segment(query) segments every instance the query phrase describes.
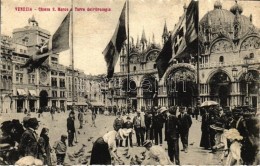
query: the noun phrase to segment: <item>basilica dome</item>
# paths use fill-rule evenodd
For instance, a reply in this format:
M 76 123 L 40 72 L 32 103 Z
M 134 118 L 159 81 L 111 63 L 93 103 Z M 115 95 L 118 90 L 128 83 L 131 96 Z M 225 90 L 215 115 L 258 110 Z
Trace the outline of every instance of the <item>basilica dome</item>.
M 216 1 L 214 5 L 214 9 L 210 11 L 206 14 L 203 17 L 200 21 L 200 31 L 205 32 L 205 30 L 209 30 L 212 35 L 220 33 L 225 34 L 232 39 L 233 37 L 234 30 L 235 24 L 238 24 L 239 28 L 239 37 L 241 38 L 245 35 L 246 35 L 249 30 L 249 28 L 253 26 L 249 17 L 242 15 L 243 9 L 237 2 L 231 7 L 230 11 L 226 9 L 222 9 L 222 5 L 220 1 Z

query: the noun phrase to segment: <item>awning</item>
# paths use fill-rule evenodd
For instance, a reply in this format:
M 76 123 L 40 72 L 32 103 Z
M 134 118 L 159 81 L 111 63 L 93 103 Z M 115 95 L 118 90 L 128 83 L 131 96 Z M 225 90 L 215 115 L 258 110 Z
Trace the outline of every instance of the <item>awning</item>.
M 37 96 L 37 95 L 35 90 L 29 90 L 29 94 L 32 96 Z
M 91 102 L 91 105 L 94 106 L 104 106 L 104 103 L 96 101 L 95 102 Z
M 27 94 L 24 89 L 17 89 L 17 92 L 19 96 L 26 96 Z
M 74 102 L 76 106 L 88 106 L 88 104 L 84 102 Z M 67 102 L 67 105 L 72 105 L 72 102 Z

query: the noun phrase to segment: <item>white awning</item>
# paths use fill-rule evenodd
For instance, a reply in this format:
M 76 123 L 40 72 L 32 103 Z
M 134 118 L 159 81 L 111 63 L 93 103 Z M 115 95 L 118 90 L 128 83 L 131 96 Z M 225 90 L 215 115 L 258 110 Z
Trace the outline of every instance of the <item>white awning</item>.
M 29 90 L 29 94 L 32 96 L 37 96 L 37 95 L 35 90 Z
M 87 106 L 88 104 L 84 102 L 74 102 L 76 106 Z M 72 105 L 72 103 L 73 102 L 69 101 L 68 100 L 67 105 Z
M 17 89 L 17 92 L 19 96 L 26 96 L 27 94 L 24 89 Z

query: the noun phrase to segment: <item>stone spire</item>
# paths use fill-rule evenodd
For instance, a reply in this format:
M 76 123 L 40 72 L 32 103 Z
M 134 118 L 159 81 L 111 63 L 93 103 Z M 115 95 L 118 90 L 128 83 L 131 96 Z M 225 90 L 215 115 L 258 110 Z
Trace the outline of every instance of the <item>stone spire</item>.
M 142 51 L 144 51 L 147 47 L 147 39 L 146 38 L 144 28 L 143 30 L 141 40 L 140 39 Z
M 144 29 L 143 28 L 142 36 L 140 41 L 143 45 L 143 43 L 147 43 L 147 39 L 146 38 Z
M 154 32 L 152 38 L 152 43 L 155 44 L 155 39 Z
M 253 20 L 252 15 L 253 14 L 250 14 L 249 18 L 251 23 L 252 23 L 252 18 Z
M 169 33 L 167 28 L 166 21 L 165 19 L 165 23 L 162 36 L 162 41 L 164 45 L 167 41 Z

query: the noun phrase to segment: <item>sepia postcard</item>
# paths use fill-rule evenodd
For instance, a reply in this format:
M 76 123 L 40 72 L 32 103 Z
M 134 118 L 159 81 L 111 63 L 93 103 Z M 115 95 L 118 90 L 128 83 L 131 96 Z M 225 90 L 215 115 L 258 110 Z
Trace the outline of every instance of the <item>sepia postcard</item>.
M 260 2 L 256 0 L 1 0 L 0 9 L 0 40 L 0 165 L 260 165 L 259 154 L 260 71 Z

